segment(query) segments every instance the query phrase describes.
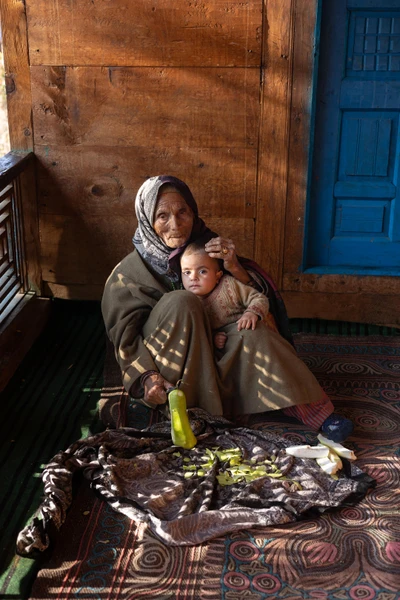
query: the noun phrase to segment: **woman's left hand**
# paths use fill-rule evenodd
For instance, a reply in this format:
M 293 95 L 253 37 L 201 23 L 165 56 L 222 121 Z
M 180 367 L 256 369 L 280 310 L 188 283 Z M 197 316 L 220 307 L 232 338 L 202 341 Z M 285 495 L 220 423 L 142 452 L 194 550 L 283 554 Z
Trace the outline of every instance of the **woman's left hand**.
M 233 241 L 229 239 L 221 237 L 215 237 L 210 240 L 205 246 L 206 252 L 213 258 L 222 259 L 224 262 L 224 267 L 226 271 L 231 272 L 236 270 L 240 265 L 236 253 L 235 245 Z

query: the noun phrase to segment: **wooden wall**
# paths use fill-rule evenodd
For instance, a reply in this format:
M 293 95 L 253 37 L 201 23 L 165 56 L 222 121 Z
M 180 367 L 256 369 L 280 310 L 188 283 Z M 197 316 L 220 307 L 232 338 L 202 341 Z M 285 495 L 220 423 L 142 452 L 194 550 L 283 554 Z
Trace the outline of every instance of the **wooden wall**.
M 298 272 L 301 264 L 309 162 L 311 100 L 315 58 L 315 35 L 318 0 L 122 0 L 2 0 L 1 14 L 5 45 L 10 49 L 6 61 L 12 148 L 22 152 L 31 146 L 36 154 L 41 245 L 41 262 L 45 294 L 68 298 L 100 298 L 105 279 L 115 264 L 132 249 L 131 238 L 135 229 L 134 200 L 137 189 L 148 176 L 169 173 L 186 180 L 198 202 L 201 215 L 212 228 L 235 240 L 240 254 L 254 258 L 271 273 L 282 290 L 291 316 L 314 316 L 373 321 L 394 321 L 389 311 L 375 319 L 372 306 L 361 310 L 354 295 L 351 316 L 346 310 L 345 287 L 334 288 L 334 299 L 321 284 L 312 284 Z
M 32 100 L 34 150 L 38 160 L 38 187 L 43 277 L 47 293 L 70 298 L 98 298 L 106 278 L 113 266 L 132 249 L 131 238 L 135 229 L 134 200 L 137 189 L 146 178 L 156 174 L 169 173 L 184 179 L 190 186 L 198 202 L 201 214 L 210 226 L 234 238 L 243 254 L 254 256 L 257 171 L 260 118 L 260 74 L 262 39 L 263 3 L 222 0 L 193 1 L 105 0 L 54 1 L 25 0 Z

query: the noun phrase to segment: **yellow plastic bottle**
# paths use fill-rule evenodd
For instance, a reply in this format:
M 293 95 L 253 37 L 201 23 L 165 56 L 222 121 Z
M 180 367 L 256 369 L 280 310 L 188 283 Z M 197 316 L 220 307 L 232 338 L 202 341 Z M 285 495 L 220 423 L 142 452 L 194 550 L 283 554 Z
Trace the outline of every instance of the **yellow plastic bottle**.
M 174 388 L 168 394 L 171 418 L 171 436 L 174 445 L 187 449 L 191 449 L 197 444 L 197 440 L 190 426 L 187 411 L 186 396 L 181 390 Z

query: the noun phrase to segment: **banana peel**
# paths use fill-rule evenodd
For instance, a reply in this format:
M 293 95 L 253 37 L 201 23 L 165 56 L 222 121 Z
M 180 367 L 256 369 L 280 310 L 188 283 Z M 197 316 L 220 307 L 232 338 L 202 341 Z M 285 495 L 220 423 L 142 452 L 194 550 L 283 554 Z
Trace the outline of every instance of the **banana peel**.
M 335 475 L 343 466 L 342 462 L 339 456 L 333 452 L 329 452 L 328 456 L 323 458 L 317 458 L 316 461 L 317 463 L 323 471 L 330 475 Z
M 343 468 L 343 464 L 341 458 L 345 458 L 349 460 L 356 460 L 356 456 L 353 451 L 343 446 L 339 443 L 330 440 L 319 434 L 318 437 L 319 444 L 315 446 L 303 445 L 294 446 L 286 448 L 286 453 L 299 458 L 314 458 L 322 470 L 326 473 L 336 478 L 336 473 Z
M 339 456 L 347 459 L 352 461 L 356 460 L 356 456 L 353 451 L 341 445 L 340 443 L 330 440 L 319 434 L 317 437 L 320 443 L 321 444 L 326 446 L 335 452 Z

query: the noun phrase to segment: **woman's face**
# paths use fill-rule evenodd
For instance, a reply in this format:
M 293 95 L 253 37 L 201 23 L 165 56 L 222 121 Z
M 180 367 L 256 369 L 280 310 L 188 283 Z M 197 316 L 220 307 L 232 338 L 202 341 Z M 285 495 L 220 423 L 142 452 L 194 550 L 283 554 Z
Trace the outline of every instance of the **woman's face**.
M 186 202 L 178 192 L 170 192 L 162 193 L 157 202 L 154 219 L 153 226 L 156 233 L 170 249 L 178 248 L 186 243 L 191 235 L 194 219 L 194 215 L 191 209 Z

